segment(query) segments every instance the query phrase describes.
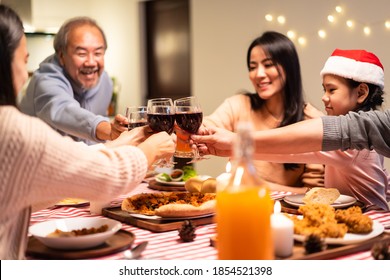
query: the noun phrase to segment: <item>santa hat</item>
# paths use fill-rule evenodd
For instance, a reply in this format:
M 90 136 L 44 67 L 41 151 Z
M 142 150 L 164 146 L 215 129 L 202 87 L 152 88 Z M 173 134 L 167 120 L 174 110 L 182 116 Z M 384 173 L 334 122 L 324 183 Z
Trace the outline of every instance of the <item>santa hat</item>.
M 376 85 L 383 89 L 384 87 L 384 68 L 379 59 L 375 54 L 362 50 L 344 50 L 336 49 L 328 59 L 320 73 L 322 78 L 325 74 L 331 74 L 354 80 L 354 81 L 367 83 Z

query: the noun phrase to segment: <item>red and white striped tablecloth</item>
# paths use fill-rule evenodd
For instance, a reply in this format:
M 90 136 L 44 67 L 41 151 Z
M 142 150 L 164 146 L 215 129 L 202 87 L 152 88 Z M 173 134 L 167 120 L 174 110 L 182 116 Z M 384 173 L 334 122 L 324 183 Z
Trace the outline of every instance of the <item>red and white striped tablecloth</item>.
M 123 224 L 122 229 L 131 232 L 135 235 L 134 246 L 144 241 L 149 241 L 148 246 L 142 255 L 143 259 L 176 260 L 213 260 L 217 259 L 217 252 L 215 248 L 210 245 L 210 237 L 214 236 L 216 232 L 216 224 L 210 224 L 196 227 L 196 239 L 192 242 L 182 242 L 179 238 L 177 230 L 158 233 L 153 232 L 126 224 Z M 53 219 L 76 217 L 85 217 L 98 216 L 90 214 L 88 205 L 83 207 L 55 207 L 41 210 L 32 214 L 31 220 L 31 224 L 45 221 Z M 367 213 L 372 219 L 385 224 L 390 224 L 390 212 L 383 212 L 371 211 Z M 138 193 L 145 192 L 155 192 L 147 187 L 149 185 L 142 183 L 135 190 L 114 200 L 111 205 L 119 205 L 125 197 Z M 358 259 L 372 259 L 370 251 L 366 251 L 344 256 L 337 259 L 357 260 Z M 96 259 L 119 259 L 123 256 L 121 252 L 110 255 L 107 255 Z M 270 195 L 275 199 L 280 198 L 292 193 L 284 192 L 274 192 Z

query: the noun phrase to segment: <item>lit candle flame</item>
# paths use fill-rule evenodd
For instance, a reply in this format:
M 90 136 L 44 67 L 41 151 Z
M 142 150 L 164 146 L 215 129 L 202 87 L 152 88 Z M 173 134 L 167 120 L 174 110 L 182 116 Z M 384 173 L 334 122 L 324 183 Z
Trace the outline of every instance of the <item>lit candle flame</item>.
M 228 163 L 227 163 L 225 168 L 226 172 L 226 173 L 230 173 L 231 169 L 231 163 L 229 160 Z
M 276 201 L 274 205 L 274 213 L 276 214 L 277 213 L 281 213 L 281 205 L 279 201 Z

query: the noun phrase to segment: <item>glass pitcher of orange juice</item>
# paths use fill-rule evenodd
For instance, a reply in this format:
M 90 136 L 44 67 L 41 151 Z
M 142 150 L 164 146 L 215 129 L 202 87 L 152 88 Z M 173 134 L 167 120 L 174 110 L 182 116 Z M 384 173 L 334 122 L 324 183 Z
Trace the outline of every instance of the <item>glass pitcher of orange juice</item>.
M 235 152 L 235 167 L 227 187 L 217 193 L 217 208 L 216 212 L 217 230 L 217 242 L 218 258 L 230 260 L 235 259 L 249 260 L 250 259 L 274 259 L 271 224 L 271 217 L 273 205 L 267 185 L 256 175 L 254 167 L 252 163 L 253 147 L 253 142 L 251 134 L 251 127 L 249 123 L 240 123 L 238 127 L 237 139 L 234 150 Z

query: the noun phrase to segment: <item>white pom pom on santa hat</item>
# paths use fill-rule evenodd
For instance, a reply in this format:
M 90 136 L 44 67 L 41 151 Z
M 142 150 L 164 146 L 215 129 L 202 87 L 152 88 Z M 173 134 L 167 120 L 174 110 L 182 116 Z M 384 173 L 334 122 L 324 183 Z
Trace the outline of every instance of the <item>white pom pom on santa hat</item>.
M 336 49 L 328 59 L 320 73 L 321 77 L 326 74 L 331 74 L 354 80 L 354 81 L 368 83 L 376 85 L 383 89 L 384 87 L 384 68 L 379 59 L 375 54 L 362 50 L 346 50 Z

